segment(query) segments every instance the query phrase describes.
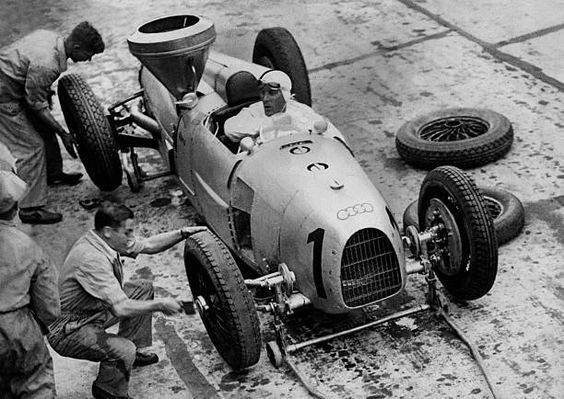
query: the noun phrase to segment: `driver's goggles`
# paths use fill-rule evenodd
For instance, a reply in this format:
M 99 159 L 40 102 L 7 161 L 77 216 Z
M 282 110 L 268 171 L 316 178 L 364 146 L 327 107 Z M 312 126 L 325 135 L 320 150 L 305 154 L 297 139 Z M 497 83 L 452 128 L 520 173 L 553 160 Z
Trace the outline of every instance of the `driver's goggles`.
M 274 82 L 262 82 L 262 80 L 259 84 L 259 89 L 264 90 L 262 89 L 267 89 L 277 91 L 281 90 L 281 86 L 280 83 Z

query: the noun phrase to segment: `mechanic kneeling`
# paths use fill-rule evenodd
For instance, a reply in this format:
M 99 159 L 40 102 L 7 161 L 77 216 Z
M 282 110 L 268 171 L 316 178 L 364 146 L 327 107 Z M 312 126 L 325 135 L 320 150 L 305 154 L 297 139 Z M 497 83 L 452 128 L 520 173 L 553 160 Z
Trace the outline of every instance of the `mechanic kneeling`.
M 123 283 L 123 264 L 120 256 L 135 257 L 139 254 L 155 254 L 170 248 L 194 233 L 204 231 L 205 227 L 185 227 L 179 230 L 158 234 L 143 240 L 134 239 L 133 212 L 124 205 L 104 201 L 95 215 L 95 228 L 85 234 L 74 244 L 66 258 L 60 273 L 59 286 L 61 301 L 61 315 L 50 327 L 49 342 L 55 351 L 63 356 L 100 362 L 98 375 L 92 386 L 92 395 L 98 399 L 128 398 L 128 388 L 131 369 L 159 362 L 157 355 L 142 350 L 152 345 L 152 312 L 161 312 L 167 315 L 178 313 L 182 309 L 179 302 L 171 298 L 154 299 L 152 281 L 140 280 Z M 105 329 L 119 322 L 118 334 L 107 333 Z

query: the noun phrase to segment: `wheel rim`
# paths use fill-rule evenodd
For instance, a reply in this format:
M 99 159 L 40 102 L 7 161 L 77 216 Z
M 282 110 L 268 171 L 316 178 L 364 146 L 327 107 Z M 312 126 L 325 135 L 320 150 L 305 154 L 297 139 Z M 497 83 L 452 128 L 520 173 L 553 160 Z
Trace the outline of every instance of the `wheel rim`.
M 442 274 L 449 276 L 453 276 L 459 273 L 463 267 L 462 263 L 463 245 L 459 229 L 454 216 L 444 202 L 436 198 L 430 198 L 429 205 L 425 211 L 426 226 L 431 227 L 439 227 L 438 232 L 430 243 L 429 251 L 436 259 L 435 265 Z
M 489 214 L 493 220 L 494 220 L 500 216 L 503 212 L 503 206 L 500 202 L 495 199 L 490 197 L 484 196 L 485 204 Z
M 485 134 L 489 129 L 489 123 L 483 119 L 477 117 L 465 116 L 454 116 L 450 117 L 437 119 L 421 127 L 418 133 L 420 138 L 427 141 L 436 142 L 448 142 L 464 140 L 474 138 Z

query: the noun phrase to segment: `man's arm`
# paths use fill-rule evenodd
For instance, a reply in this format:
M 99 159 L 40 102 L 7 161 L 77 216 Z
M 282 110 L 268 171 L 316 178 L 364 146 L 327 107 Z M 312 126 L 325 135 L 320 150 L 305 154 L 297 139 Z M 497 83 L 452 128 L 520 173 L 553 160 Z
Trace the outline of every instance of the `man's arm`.
M 133 316 L 150 312 L 157 312 L 159 311 L 167 315 L 169 315 L 180 312 L 182 308 L 180 302 L 170 298 L 162 298 L 151 300 L 134 300 L 129 298 L 112 305 L 112 313 L 116 316 L 121 318 Z
M 58 288 L 58 273 L 56 268 L 49 257 L 38 248 L 38 254 L 35 261 L 37 265 L 31 280 L 30 289 L 30 296 L 31 306 L 38 320 L 43 324 L 42 328 L 44 328 L 53 322 L 60 314 L 60 302 Z
M 207 228 L 203 226 L 194 226 L 190 227 L 184 227 L 178 230 L 175 230 L 168 232 L 155 235 L 141 241 L 141 249 L 138 253 L 151 254 L 155 254 L 170 248 L 195 233 L 207 230 Z
M 24 86 L 26 101 L 30 110 L 32 110 L 41 123 L 53 130 L 56 134 L 60 136 L 67 151 L 74 158 L 78 158 L 74 149 L 74 139 L 58 122 L 51 113 L 49 107 L 51 99 L 51 86 L 60 75 L 60 71 L 56 69 L 51 65 L 40 62 L 30 62 L 28 69 Z
M 258 120 L 251 111 L 248 107 L 242 109 L 238 114 L 228 119 L 227 120 L 224 125 L 224 133 L 232 142 L 238 142 L 243 138 L 248 136 L 255 137 L 259 134 L 260 124 L 259 118 Z
M 48 107 L 46 107 L 39 110 L 34 110 L 35 114 L 39 120 L 58 135 L 61 137 L 63 144 L 68 152 L 73 158 L 77 158 L 77 156 L 74 147 L 74 140 L 72 137 L 53 116 Z

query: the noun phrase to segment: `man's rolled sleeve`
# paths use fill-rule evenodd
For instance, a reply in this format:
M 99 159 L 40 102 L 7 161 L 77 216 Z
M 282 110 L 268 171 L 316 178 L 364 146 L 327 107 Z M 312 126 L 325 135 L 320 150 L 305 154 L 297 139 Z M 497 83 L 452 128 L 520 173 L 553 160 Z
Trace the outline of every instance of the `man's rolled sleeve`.
M 88 293 L 106 303 L 112 308 L 116 305 L 128 299 L 119 282 L 108 267 L 108 260 L 102 257 L 100 258 L 91 258 L 86 262 L 79 264 L 76 269 L 75 276 L 78 282 L 84 289 Z

